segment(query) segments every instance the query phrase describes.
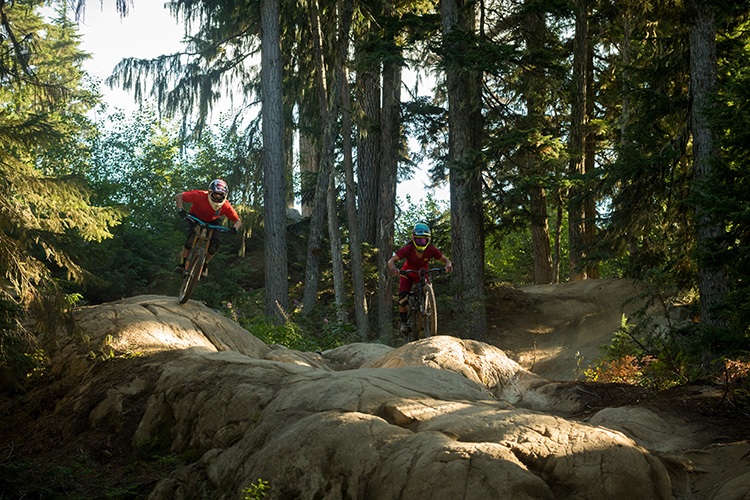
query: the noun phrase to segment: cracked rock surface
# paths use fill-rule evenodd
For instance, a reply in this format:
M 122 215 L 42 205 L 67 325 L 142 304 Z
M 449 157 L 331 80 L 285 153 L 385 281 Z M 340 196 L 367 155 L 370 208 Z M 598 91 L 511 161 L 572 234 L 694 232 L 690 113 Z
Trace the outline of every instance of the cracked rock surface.
M 194 301 L 180 307 L 173 297 L 142 296 L 77 311 L 77 323 L 88 343 L 62 336 L 53 361 L 57 377 L 75 381 L 75 388 L 57 402 L 55 412 L 85 416 L 84 431 L 117 436 L 133 448 L 188 457 L 185 465 L 154 484 L 147 497 L 152 500 L 242 498 L 243 490 L 260 479 L 269 483 L 265 498 L 276 499 L 602 499 L 711 498 L 712 494 L 696 487 L 691 475 L 697 463 L 710 467 L 699 451 L 716 445 L 684 431 L 692 428 L 673 417 L 669 419 L 642 408 L 614 408 L 591 414 L 585 411 L 597 396 L 580 384 L 548 380 L 527 370 L 495 346 L 445 335 L 411 343 L 397 349 L 377 344 L 352 344 L 322 353 L 306 353 L 264 344 L 238 325 Z M 733 472 L 721 477 L 722 498 L 730 498 L 748 484 L 750 450 L 746 443 L 734 443 L 724 468 Z M 116 363 L 90 360 L 91 349 L 104 346 L 120 357 Z

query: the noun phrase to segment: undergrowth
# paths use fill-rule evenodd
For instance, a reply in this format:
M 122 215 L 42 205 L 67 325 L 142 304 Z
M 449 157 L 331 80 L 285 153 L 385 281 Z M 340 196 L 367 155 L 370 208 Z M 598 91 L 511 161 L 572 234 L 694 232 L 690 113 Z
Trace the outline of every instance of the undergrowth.
M 0 462 L 0 498 L 34 498 L 55 500 L 84 499 L 98 498 L 120 500 L 145 498 L 152 489 L 156 482 L 184 464 L 170 457 L 153 456 L 148 459 L 135 462 L 122 471 L 115 474 L 115 470 L 93 460 L 85 455 L 79 455 L 75 459 L 62 463 L 12 460 L 8 458 Z
M 285 314 L 285 321 L 280 324 L 263 313 L 263 297 L 262 292 L 248 293 L 239 301 L 224 303 L 221 313 L 236 322 L 260 340 L 269 345 L 280 345 L 291 349 L 308 352 L 322 351 L 338 347 L 359 340 L 356 326 L 347 322 L 337 322 L 336 311 L 329 307 L 317 307 L 307 315 L 298 312 L 297 301 L 292 302 L 293 311 Z
M 632 323 L 623 315 L 620 326 L 614 334 L 611 344 L 602 349 L 602 355 L 591 365 L 581 370 L 581 358 L 577 372 L 588 382 L 621 383 L 646 387 L 656 391 L 700 381 L 723 385 L 724 392 L 721 402 L 727 402 L 743 414 L 750 415 L 750 353 L 736 337 L 728 344 L 725 339 L 730 333 L 711 331 L 699 323 L 694 297 L 682 297 L 675 299 L 675 293 L 657 292 L 657 287 L 650 287 L 639 299 L 647 299 L 644 306 L 636 312 Z M 734 344 L 734 349 L 721 349 L 722 355 L 713 355 L 711 348 L 721 341 L 724 346 Z

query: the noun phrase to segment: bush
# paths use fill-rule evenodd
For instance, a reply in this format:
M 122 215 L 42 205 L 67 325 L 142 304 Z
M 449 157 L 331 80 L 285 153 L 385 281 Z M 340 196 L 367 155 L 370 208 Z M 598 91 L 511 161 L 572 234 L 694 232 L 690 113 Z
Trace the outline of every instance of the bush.
M 227 302 L 220 312 L 242 326 L 257 338 L 269 345 L 277 344 L 292 349 L 308 352 L 322 351 L 338 347 L 356 340 L 357 336 L 356 326 L 350 323 L 339 323 L 335 320 L 336 314 L 331 308 L 317 307 L 308 314 L 297 314 L 293 312 L 288 314 L 284 323 L 279 324 L 273 319 L 265 316 L 263 310 L 264 295 L 260 292 L 247 292 L 238 302 Z

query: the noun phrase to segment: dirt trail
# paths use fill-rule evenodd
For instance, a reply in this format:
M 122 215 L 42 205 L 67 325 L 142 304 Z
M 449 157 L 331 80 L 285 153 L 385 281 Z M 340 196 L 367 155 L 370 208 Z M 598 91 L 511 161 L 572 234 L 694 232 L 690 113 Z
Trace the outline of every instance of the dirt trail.
M 623 313 L 629 318 L 637 308 L 635 303 L 625 304 L 628 299 L 638 294 L 643 288 L 632 280 L 612 279 L 603 279 L 553 285 L 532 285 L 519 288 L 502 287 L 492 292 L 488 305 L 488 342 L 504 350 L 506 354 L 524 367 L 543 377 L 555 380 L 575 380 L 577 368 L 583 369 L 601 355 L 600 347 L 610 344 L 613 334 L 620 326 Z
M 488 342 L 504 350 L 506 354 L 524 367 L 547 379 L 563 381 L 575 380 L 578 373 L 594 362 L 602 353 L 600 348 L 610 344 L 614 333 L 621 324 L 622 314 L 631 319 L 639 306 L 636 302 L 625 303 L 644 289 L 632 280 L 603 279 L 554 285 L 526 286 L 518 289 L 506 286 L 493 290 L 488 301 Z M 672 475 L 674 498 L 696 500 L 747 499 L 750 488 L 750 419 L 726 400 L 722 383 L 704 382 L 654 393 L 643 388 L 624 386 L 606 392 L 614 398 L 607 403 L 614 407 L 627 405 L 651 410 L 701 446 L 676 453 L 660 455 Z

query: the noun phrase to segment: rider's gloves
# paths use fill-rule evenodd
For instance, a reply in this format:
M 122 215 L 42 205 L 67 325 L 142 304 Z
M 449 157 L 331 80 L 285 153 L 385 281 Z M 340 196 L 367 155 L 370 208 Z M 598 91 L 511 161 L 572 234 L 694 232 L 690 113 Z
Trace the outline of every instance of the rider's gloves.
M 229 231 L 230 235 L 234 235 L 238 233 L 238 231 L 236 227 L 231 227 Z
M 182 208 L 178 209 L 178 215 L 183 219 L 187 217 L 187 215 L 186 211 Z

